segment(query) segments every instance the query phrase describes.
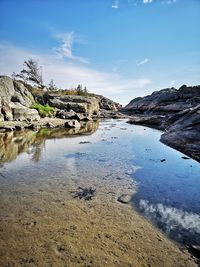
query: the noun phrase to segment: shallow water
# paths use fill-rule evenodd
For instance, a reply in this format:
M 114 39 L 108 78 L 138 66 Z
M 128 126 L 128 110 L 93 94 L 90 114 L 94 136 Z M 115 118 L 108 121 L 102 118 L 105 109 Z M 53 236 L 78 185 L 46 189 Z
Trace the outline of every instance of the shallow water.
M 57 183 L 71 183 L 71 179 L 78 186 L 90 176 L 94 181 L 98 178 L 102 179 L 102 184 L 107 177 L 118 179 L 126 179 L 128 177 L 136 182 L 137 191 L 132 198 L 132 203 L 135 209 L 135 207 L 174 240 L 187 244 L 200 244 L 200 164 L 192 159 L 182 159 L 183 154 L 159 142 L 161 132 L 156 130 L 141 126 L 135 126 L 127 124 L 125 120 L 110 120 L 99 123 L 90 123 L 81 129 L 81 132 L 75 131 L 42 129 L 38 133 L 31 131 L 0 134 L 0 192 L 6 191 L 7 195 L 15 193 L 17 194 L 17 188 L 24 188 L 34 186 L 39 188 L 42 184 L 46 184 L 50 186 Z M 14 187 L 16 191 L 12 191 Z

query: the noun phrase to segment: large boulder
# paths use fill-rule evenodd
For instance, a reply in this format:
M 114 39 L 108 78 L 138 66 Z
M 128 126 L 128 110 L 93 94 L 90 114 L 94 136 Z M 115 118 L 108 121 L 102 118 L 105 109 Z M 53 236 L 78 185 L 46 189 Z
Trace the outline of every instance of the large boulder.
M 11 106 L 12 108 L 13 120 L 16 121 L 37 121 L 41 118 L 40 117 L 37 110 L 28 108 L 24 106 L 19 103 L 18 103 L 13 104 L 12 102 Z
M 15 91 L 14 94 L 11 99 L 12 102 L 17 102 L 27 107 L 29 107 L 35 102 L 33 97 L 31 93 L 29 91 L 24 85 L 22 82 L 18 81 L 14 81 L 14 87 Z
M 34 120 L 38 120 L 40 119 L 39 115 L 37 111 L 30 108 L 29 107 L 34 103 L 34 99 L 32 95 L 26 87 L 24 83 L 21 81 L 16 81 L 6 76 L 0 76 L 0 121 L 2 121 L 7 120 L 5 121 L 20 120 L 20 121 L 27 120 L 31 121 Z
M 61 96 L 49 94 L 49 95 L 44 96 L 45 98 L 45 102 L 51 106 L 59 109 L 68 111 L 72 110 L 77 113 L 87 113 L 91 115 L 96 113 L 99 111 L 99 107 L 98 100 L 94 97 L 87 97 L 75 95 L 65 95 Z
M 4 76 L 0 76 L 0 98 L 4 98 L 5 99 L 10 100 L 13 95 L 14 95 L 15 91 L 13 81 L 10 77 Z
M 116 111 L 122 108 L 122 105 L 111 100 L 107 98 L 102 96 L 98 96 L 99 100 L 99 103 L 100 109 L 112 111 Z

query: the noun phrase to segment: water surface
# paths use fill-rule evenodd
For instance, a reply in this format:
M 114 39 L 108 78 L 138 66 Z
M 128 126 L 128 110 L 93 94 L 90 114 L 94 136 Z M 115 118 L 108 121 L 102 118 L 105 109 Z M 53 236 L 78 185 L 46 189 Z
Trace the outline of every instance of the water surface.
M 75 130 L 57 129 L 42 129 L 38 132 L 31 131 L 0 134 L 0 181 L 0 192 L 6 191 L 8 195 L 13 193 L 13 188 L 21 187 L 24 188 L 31 186 L 39 187 L 43 184 L 68 183 L 69 177 L 73 177 L 73 181 L 78 185 L 89 177 L 102 179 L 102 184 L 107 177 L 115 179 L 132 179 L 136 182 L 137 191 L 132 197 L 132 205 L 136 208 L 150 220 L 167 234 L 171 238 L 185 244 L 200 244 L 200 164 L 192 159 L 183 159 L 183 154 L 159 142 L 161 132 L 156 130 L 141 126 L 128 125 L 125 120 L 110 120 L 99 123 L 89 123 L 79 131 Z

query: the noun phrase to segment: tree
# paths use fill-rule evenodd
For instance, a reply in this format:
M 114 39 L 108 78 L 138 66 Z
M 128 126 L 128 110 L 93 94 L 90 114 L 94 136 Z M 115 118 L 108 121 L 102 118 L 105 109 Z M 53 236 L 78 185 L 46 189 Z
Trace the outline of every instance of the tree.
M 84 93 L 88 93 L 87 87 L 85 86 L 83 90 Z
M 54 79 L 52 79 L 49 84 L 48 86 L 48 90 L 51 91 L 56 91 L 57 89 L 57 88 L 53 80 Z
M 76 89 L 77 93 L 79 94 L 83 92 L 82 85 L 79 84 Z
M 26 61 L 24 61 L 24 70 L 23 68 L 19 74 L 12 73 L 14 77 L 22 79 L 27 82 L 27 81 L 31 82 L 35 84 L 41 88 L 43 89 L 44 88 L 42 76 L 42 70 L 41 72 L 42 67 L 38 65 L 38 61 L 34 60 L 30 58 Z

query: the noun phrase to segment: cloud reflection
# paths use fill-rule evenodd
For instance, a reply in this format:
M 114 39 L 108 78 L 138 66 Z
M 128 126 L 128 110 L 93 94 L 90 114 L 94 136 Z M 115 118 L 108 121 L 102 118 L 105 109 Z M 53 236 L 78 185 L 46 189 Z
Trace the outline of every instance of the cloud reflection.
M 139 208 L 145 215 L 145 216 L 149 218 L 153 221 L 169 235 L 177 235 L 175 239 L 185 241 L 189 239 L 189 234 L 191 237 L 191 235 L 195 236 L 195 240 L 197 240 L 199 235 L 200 235 L 200 215 L 195 213 L 192 213 L 185 211 L 172 207 L 168 207 L 160 203 L 156 204 L 152 204 L 148 201 L 143 199 L 139 201 Z

